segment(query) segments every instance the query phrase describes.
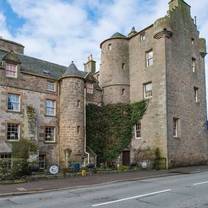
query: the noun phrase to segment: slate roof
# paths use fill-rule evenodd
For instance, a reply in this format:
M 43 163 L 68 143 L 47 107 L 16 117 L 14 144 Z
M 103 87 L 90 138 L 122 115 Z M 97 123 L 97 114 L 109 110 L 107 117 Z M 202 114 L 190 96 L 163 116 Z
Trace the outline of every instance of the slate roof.
M 77 76 L 77 74 L 82 77 L 84 78 L 86 74 L 85 72 L 77 70 L 78 71 L 73 70 L 73 68 L 71 68 L 53 63 L 39 59 L 28 56 L 21 54 L 15 54 L 20 61 L 21 63 L 21 71 L 29 73 L 36 75 L 42 76 L 50 78 L 57 80 L 61 78 L 66 71 L 69 77 L 69 75 L 74 76 L 72 75 Z M 5 56 L 12 52 L 8 52 L 1 50 L 0 51 L 0 61 L 2 61 Z
M 117 32 L 110 37 L 112 38 L 128 38 L 126 36 L 118 32 Z
M 87 73 L 82 71 L 79 71 L 77 67 L 76 66 L 73 61 L 72 62 L 66 70 L 65 72 L 62 76 L 62 78 L 66 77 L 73 76 L 84 78 L 85 77 Z

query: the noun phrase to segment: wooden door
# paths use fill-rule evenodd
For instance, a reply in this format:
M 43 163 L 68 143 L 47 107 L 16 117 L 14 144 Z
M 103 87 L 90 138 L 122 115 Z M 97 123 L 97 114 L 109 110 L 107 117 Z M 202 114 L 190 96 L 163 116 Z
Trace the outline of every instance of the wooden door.
M 123 151 L 122 156 L 122 164 L 126 166 L 129 166 L 130 164 L 130 151 Z

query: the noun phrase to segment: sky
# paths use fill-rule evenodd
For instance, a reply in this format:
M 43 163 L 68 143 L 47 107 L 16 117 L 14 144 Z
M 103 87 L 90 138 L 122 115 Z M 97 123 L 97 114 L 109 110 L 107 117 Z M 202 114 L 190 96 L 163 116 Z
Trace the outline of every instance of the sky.
M 4 38 L 19 42 L 25 46 L 25 54 L 60 64 L 68 66 L 73 60 L 81 71 L 83 68 L 83 63 L 87 61 L 87 58 L 91 53 L 98 64 L 99 69 L 100 55 L 100 50 L 99 46 L 102 41 L 116 32 L 120 32 L 127 35 L 134 25 L 138 31 L 151 24 L 158 18 L 164 16 L 168 9 L 168 4 L 169 0 L 39 0 L 0 0 L 0 35 Z M 207 10 L 208 4 L 208 0 L 186 0 L 186 2 L 192 6 L 192 17 L 197 16 L 197 23 L 202 37 L 208 38 L 208 15 Z

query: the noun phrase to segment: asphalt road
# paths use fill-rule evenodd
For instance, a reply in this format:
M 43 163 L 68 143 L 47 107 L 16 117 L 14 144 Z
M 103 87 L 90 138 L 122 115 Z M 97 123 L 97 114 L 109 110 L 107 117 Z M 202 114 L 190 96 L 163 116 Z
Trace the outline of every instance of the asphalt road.
M 208 172 L 203 172 L 201 173 L 189 174 L 142 180 L 138 181 L 124 182 L 102 185 L 91 186 L 91 187 L 77 189 L 36 194 L 10 197 L 0 198 L 0 208 L 91 208 L 95 207 L 102 208 L 151 208 L 208 208 Z

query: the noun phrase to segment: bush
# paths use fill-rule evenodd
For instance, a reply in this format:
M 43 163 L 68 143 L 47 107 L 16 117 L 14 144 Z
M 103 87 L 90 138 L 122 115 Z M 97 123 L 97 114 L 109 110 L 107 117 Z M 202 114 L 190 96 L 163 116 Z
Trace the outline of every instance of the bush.
M 118 167 L 118 171 L 123 172 L 125 172 L 129 170 L 129 167 L 127 166 L 121 165 Z

